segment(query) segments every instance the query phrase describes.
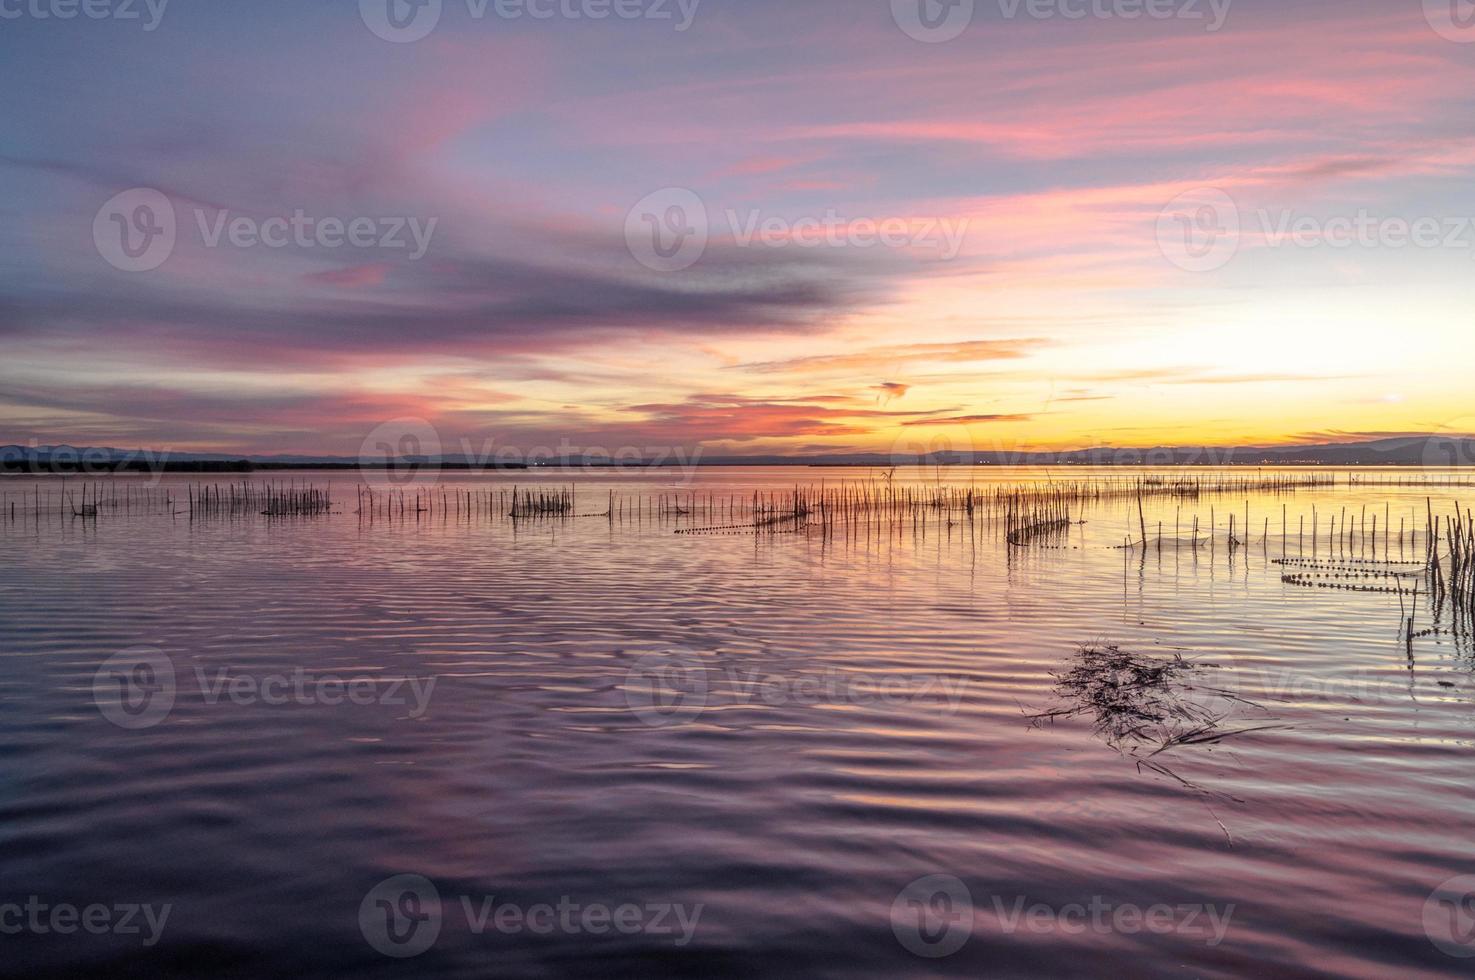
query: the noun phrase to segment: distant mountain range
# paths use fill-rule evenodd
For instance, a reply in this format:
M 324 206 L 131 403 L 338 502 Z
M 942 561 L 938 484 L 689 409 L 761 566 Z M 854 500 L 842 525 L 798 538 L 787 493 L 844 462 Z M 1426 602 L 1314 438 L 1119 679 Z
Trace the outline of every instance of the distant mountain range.
M 862 467 L 987 465 L 1264 466 L 1289 465 L 1372 466 L 1475 466 L 1475 438 L 1432 434 L 1343 443 L 1263 447 L 1177 447 L 1129 448 L 1101 447 L 1068 451 L 1027 452 L 991 451 L 918 454 L 853 453 L 844 454 L 716 456 L 689 450 L 671 453 L 665 458 L 622 459 L 617 465 L 605 456 L 572 455 L 560 458 L 539 457 L 522 462 L 499 461 L 486 465 L 458 453 L 434 457 L 403 457 L 394 464 L 399 467 L 432 465 L 458 469 L 521 469 L 530 466 L 725 466 L 748 465 L 856 466 Z M 354 468 L 360 465 L 357 458 L 325 455 L 259 455 L 241 456 L 102 447 L 0 445 L 0 470 L 103 468 L 192 471 L 301 468 L 315 467 Z

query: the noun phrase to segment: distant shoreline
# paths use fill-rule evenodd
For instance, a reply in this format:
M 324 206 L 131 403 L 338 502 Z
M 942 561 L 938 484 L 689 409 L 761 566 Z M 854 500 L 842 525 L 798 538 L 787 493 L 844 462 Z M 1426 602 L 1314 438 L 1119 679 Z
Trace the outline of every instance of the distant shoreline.
M 800 456 L 708 454 L 700 447 L 659 447 L 642 452 L 549 454 L 535 449 L 518 460 L 505 451 L 497 459 L 480 462 L 459 454 L 446 458 L 406 456 L 364 460 L 354 457 L 315 457 L 291 454 L 272 457 L 235 457 L 98 447 L 0 445 L 0 475 L 57 475 L 71 472 L 226 473 L 317 471 L 377 471 L 520 472 L 539 470 L 599 470 L 622 471 L 739 467 L 862 468 L 876 469 L 921 468 L 981 469 L 1026 466 L 1122 468 L 1405 467 L 1450 469 L 1475 467 L 1475 437 L 1460 435 L 1406 435 L 1360 442 L 1244 447 L 1203 446 L 1099 447 L 1069 450 L 940 450 L 928 453 L 834 452 Z
M 180 474 L 219 475 L 286 472 L 416 473 L 422 471 L 460 473 L 527 473 L 581 471 L 643 471 L 752 468 L 856 469 L 887 470 L 895 469 L 998 470 L 1023 467 L 1053 467 L 1091 469 L 1249 469 L 1274 468 L 1323 469 L 1371 468 L 1475 470 L 1475 464 L 1369 460 L 1324 461 L 1280 460 L 1245 462 L 1132 461 L 1120 462 L 1057 460 L 1035 460 L 1007 463 L 903 462 L 815 462 L 795 461 L 717 461 L 628 464 L 581 462 L 529 465 L 415 464 L 397 467 L 368 466 L 346 463 L 265 463 L 239 462 L 113 463 L 0 466 L 0 478 Z

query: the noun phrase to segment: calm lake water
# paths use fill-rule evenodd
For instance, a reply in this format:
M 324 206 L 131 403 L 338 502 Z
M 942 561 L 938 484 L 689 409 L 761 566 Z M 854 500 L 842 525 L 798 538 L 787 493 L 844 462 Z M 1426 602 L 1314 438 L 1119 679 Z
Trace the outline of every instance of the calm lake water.
M 754 494 L 875 479 L 874 471 L 711 468 L 696 472 L 440 475 L 433 512 L 367 518 L 345 473 L 252 476 L 334 487 L 331 514 L 279 519 L 253 512 L 190 520 L 188 478 L 94 480 L 105 503 L 96 519 L 63 515 L 59 481 L 6 479 L 0 523 L 0 781 L 0 970 L 13 975 L 156 975 L 573 976 L 1470 976 L 1475 959 L 1475 759 L 1475 657 L 1458 631 L 1402 638 L 1403 595 L 1380 589 L 1423 562 L 1426 496 L 1440 514 L 1475 500 L 1469 486 L 1386 486 L 1388 480 L 1450 480 L 1431 472 L 1337 472 L 1337 487 L 1199 497 L 1106 498 L 1072 507 L 1069 528 L 1016 548 L 983 516 L 842 522 L 828 530 L 673 532 L 743 522 L 725 508 Z M 1099 737 L 1089 715 L 1032 725 L 1029 716 L 1061 704 L 1055 681 L 1088 642 L 1194 664 L 1189 692 L 1244 734 L 1161 752 Z M 575 517 L 514 520 L 480 507 L 488 489 L 576 486 Z M 1070 471 L 913 471 L 896 476 L 920 494 L 942 484 L 1127 478 Z M 1118 547 L 1148 527 L 1148 548 Z M 1326 589 L 1283 578 L 1319 574 Z M 1434 625 L 1420 595 L 1417 629 Z

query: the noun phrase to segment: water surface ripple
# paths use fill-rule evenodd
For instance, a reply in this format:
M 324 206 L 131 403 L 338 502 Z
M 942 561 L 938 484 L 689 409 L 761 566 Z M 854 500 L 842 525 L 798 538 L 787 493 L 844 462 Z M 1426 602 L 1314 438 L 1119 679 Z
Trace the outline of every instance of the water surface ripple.
M 0 937 L 5 974 L 489 976 L 703 975 L 910 976 L 1463 976 L 1472 966 L 1432 940 L 1424 913 L 1436 887 L 1474 871 L 1472 649 L 1448 633 L 1403 643 L 1398 595 L 1298 587 L 1273 559 L 1311 553 L 1296 518 L 1365 507 L 1421 528 L 1426 489 L 1348 487 L 1249 499 L 1252 533 L 1246 547 L 1117 549 L 1138 523 L 1226 520 L 1245 500 L 1150 501 L 1143 519 L 1121 501 L 1092 504 L 1054 547 L 1007 548 L 997 528 L 939 524 L 834 534 L 674 535 L 680 521 L 417 519 L 363 522 L 349 502 L 318 518 L 196 520 L 160 513 L 0 520 L 0 604 L 5 670 L 0 673 L 0 903 L 169 903 L 168 923 L 151 947 L 136 936 L 25 930 Z M 1235 719 L 1275 727 L 1157 757 L 1171 774 L 1141 767 L 1076 719 L 1031 726 L 1079 645 L 1094 640 L 1213 665 L 1215 683 L 1246 699 Z M 379 882 L 408 873 L 430 880 L 443 905 L 435 945 L 412 960 L 384 956 L 365 938 L 360 906 Z M 653 928 L 474 929 L 480 903 L 701 908 L 690 938 Z M 178 683 L 171 711 L 148 727 L 120 727 L 100 710 L 93 681 L 106 659 L 140 646 L 165 655 Z M 898 935 L 897 898 L 914 880 L 949 875 L 967 886 L 974 930 L 946 957 L 917 956 Z M 623 494 L 789 491 L 794 470 L 705 471 L 679 492 L 665 475 L 580 479 L 579 497 L 601 506 L 611 486 Z M 1222 936 L 1175 911 L 1171 930 L 1013 918 L 1016 907 L 1092 905 L 1206 909 L 1226 919 Z M 350 679 L 376 694 L 362 704 L 323 686 L 265 702 L 265 679 Z M 404 678 L 434 685 L 419 704 L 406 680 L 395 699 L 377 697 Z M 481 489 L 506 477 L 444 477 L 443 484 Z M 868 476 L 798 471 L 805 481 Z

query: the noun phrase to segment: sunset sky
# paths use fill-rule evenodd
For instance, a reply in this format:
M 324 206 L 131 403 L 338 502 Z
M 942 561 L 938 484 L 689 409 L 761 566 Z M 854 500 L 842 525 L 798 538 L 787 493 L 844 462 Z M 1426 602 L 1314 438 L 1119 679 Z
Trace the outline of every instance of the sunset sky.
M 1318 441 L 1389 433 L 1475 430 L 1470 384 L 1475 261 L 1475 23 L 1440 19 L 1440 0 L 1234 0 L 1217 32 L 1207 0 L 1195 18 L 1037 17 L 1000 0 L 981 0 L 957 38 L 912 38 L 889 0 L 701 0 L 630 18 L 509 17 L 450 0 L 421 40 L 378 37 L 369 0 L 172 0 L 153 26 L 143 0 L 140 20 L 37 17 L 31 0 L 4 0 L 0 31 L 0 270 L 0 440 L 234 453 L 356 453 L 371 430 L 398 418 L 425 418 L 447 445 L 702 446 L 714 454 Z M 119 269 L 105 240 L 138 218 L 131 191 L 151 190 L 174 210 L 173 247 L 156 269 Z M 216 231 L 238 218 L 254 229 L 296 216 L 374 224 L 358 246 L 295 238 L 281 248 Z M 706 246 L 686 268 L 660 268 L 640 236 L 707 227 Z M 1361 216 L 1372 236 L 1329 241 Z M 875 245 L 868 234 L 886 224 L 906 240 Z M 696 198 L 706 217 L 667 207 Z M 380 244 L 397 223 L 405 248 Z

